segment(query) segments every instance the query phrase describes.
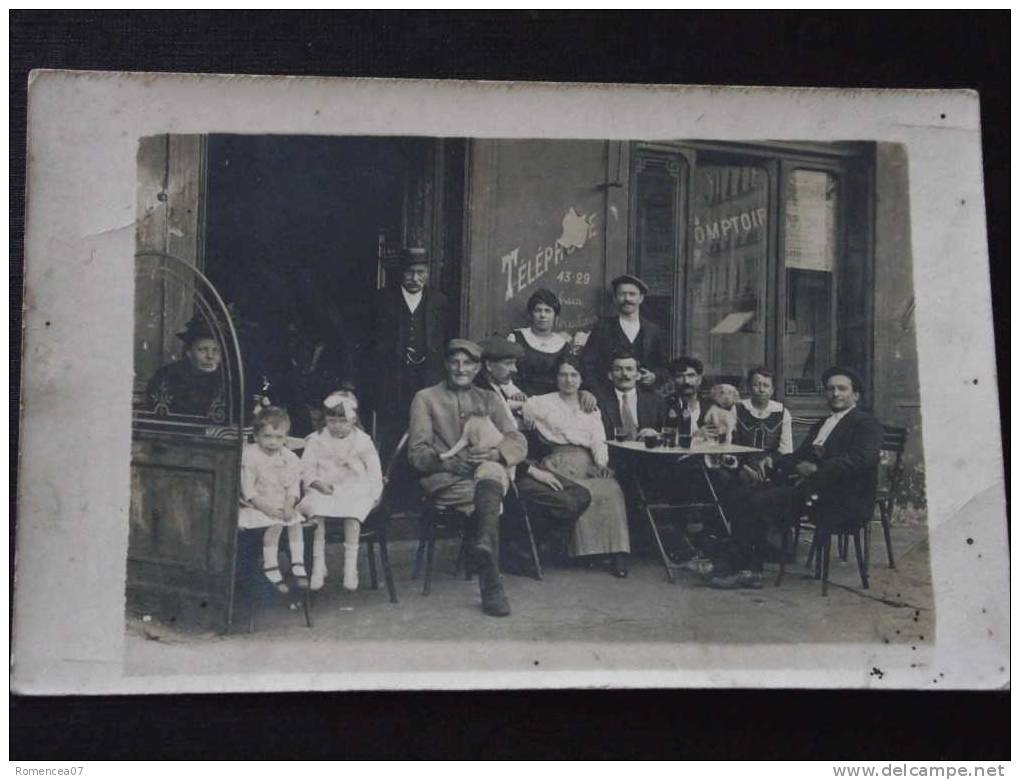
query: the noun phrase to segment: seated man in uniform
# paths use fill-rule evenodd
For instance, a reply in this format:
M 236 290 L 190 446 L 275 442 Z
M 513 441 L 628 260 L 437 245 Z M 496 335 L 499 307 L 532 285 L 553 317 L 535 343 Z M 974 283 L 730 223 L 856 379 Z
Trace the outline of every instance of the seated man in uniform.
M 732 512 L 733 534 L 729 542 L 714 555 L 710 569 L 704 572 L 714 588 L 761 588 L 762 557 L 767 531 L 786 529 L 795 522 L 808 499 L 813 502 L 812 517 L 819 527 L 834 533 L 858 526 L 873 513 L 877 483 L 877 468 L 883 436 L 882 426 L 874 416 L 858 407 L 862 385 L 861 378 L 853 369 L 835 366 L 825 371 L 822 377 L 831 413 L 812 428 L 798 449 L 791 454 L 765 456 L 764 467 L 769 479 L 765 487 L 745 492 L 742 506 Z
M 482 350 L 475 342 L 453 338 L 445 348 L 446 378 L 440 383 L 417 392 L 412 401 L 410 412 L 408 455 L 411 465 L 422 474 L 421 485 L 431 501 L 472 515 L 478 530 L 473 551 L 478 572 L 483 611 L 490 616 L 506 616 L 511 612 L 498 569 L 501 503 L 509 487 L 510 474 L 527 455 L 527 445 L 505 404 L 494 392 L 477 387 L 473 382 L 480 368 Z M 485 449 L 470 447 L 449 458 L 440 458 L 461 440 L 465 424 L 471 417 L 480 414 L 487 416 L 504 438 L 496 447 Z

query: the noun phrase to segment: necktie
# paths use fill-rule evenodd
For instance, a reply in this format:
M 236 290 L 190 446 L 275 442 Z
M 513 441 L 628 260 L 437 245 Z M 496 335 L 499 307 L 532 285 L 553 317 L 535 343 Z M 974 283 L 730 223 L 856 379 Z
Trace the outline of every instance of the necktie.
M 635 439 L 637 432 L 637 422 L 628 401 L 629 394 L 624 392 L 621 396 L 621 420 L 624 431 L 628 439 Z

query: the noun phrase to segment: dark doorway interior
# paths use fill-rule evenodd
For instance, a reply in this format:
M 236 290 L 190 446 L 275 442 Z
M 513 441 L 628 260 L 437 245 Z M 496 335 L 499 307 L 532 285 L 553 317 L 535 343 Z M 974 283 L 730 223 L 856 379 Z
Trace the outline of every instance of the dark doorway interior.
M 422 162 L 414 158 L 421 148 L 402 139 L 215 135 L 209 137 L 206 251 L 206 271 L 215 286 L 239 314 L 249 397 L 265 375 L 271 378 L 290 357 L 295 332 L 305 342 L 325 341 L 346 353 L 341 359 L 357 377 L 357 347 L 365 340 L 370 314 L 369 302 L 377 284 L 379 235 L 401 236 L 406 178 Z

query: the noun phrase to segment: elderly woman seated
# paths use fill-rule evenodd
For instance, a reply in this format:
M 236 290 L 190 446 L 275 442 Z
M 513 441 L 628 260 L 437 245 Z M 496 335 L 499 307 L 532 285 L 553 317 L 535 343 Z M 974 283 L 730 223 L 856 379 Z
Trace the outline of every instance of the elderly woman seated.
M 542 461 L 542 467 L 576 482 L 591 492 L 591 504 L 575 523 L 568 553 L 573 557 L 608 556 L 611 574 L 618 577 L 627 577 L 626 556 L 630 549 L 625 499 L 620 487 L 608 465 L 608 451 L 603 424 L 598 411 L 585 413 L 581 408 L 579 393 L 582 380 L 579 363 L 574 357 L 564 357 L 559 361 L 556 373 L 557 392 L 530 397 L 522 409 L 524 426 L 535 432 L 549 451 Z
M 182 332 L 175 334 L 184 344 L 184 357 L 157 370 L 147 384 L 144 404 L 147 410 L 160 415 L 171 414 L 198 417 L 219 422 L 225 421 L 224 391 L 222 371 L 222 351 L 219 343 L 206 323 L 197 316 L 189 321 Z

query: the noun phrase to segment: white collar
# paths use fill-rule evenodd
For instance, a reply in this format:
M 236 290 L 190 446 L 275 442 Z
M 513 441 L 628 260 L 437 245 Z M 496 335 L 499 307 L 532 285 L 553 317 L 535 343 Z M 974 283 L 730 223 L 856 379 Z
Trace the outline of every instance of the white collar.
M 754 416 L 764 419 L 766 417 L 776 412 L 784 409 L 783 405 L 773 399 L 769 400 L 765 409 L 761 410 L 754 406 L 750 398 L 740 400 L 741 405 Z
M 410 293 L 402 286 L 399 287 L 407 306 L 412 313 L 415 312 L 422 299 L 424 290 L 420 291 L 417 293 Z
M 545 353 L 558 353 L 567 344 L 566 340 L 559 334 L 554 332 L 547 339 L 539 339 L 534 333 L 532 329 L 530 327 L 521 329 L 521 333 L 528 345 L 537 351 Z
M 831 413 L 828 419 L 835 421 L 839 421 L 851 411 L 856 408 L 856 403 L 846 409 L 839 412 L 835 412 Z

